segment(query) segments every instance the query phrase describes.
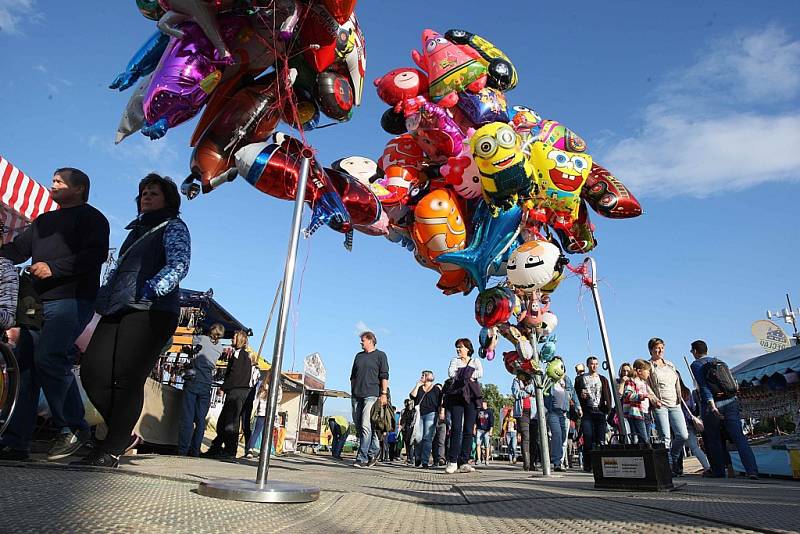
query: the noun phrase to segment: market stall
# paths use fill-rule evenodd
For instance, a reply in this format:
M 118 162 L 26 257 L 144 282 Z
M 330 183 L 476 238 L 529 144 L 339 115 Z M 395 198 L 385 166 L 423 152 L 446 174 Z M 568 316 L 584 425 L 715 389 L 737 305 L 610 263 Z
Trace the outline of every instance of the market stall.
M 800 477 L 800 346 L 793 346 L 785 349 L 765 354 L 751 359 L 735 367 L 732 371 L 740 386 L 739 398 L 742 410 L 742 417 L 763 420 L 771 418 L 780 418 L 788 415 L 794 424 L 793 432 L 787 435 L 775 435 L 755 441 L 752 445 L 761 474 Z M 741 466 L 737 455 L 731 452 L 734 465 L 738 470 Z

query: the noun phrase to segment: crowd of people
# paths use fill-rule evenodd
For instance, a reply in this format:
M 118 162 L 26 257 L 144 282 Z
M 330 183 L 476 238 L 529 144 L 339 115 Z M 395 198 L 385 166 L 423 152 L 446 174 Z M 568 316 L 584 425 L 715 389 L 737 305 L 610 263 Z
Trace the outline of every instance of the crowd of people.
M 691 344 L 691 352 L 696 359 L 691 368 L 692 391 L 685 383 L 675 365 L 664 357 L 664 341 L 656 337 L 647 342 L 650 358 L 622 364 L 614 391 L 608 379 L 598 373 L 599 361 L 593 356 L 577 366 L 574 380 L 564 375 L 544 398 L 549 458 L 541 458 L 539 417 L 533 382 L 522 374 L 511 379 L 512 404 L 498 416 L 482 397 L 479 381 L 483 374 L 481 360 L 473 357 L 473 345 L 466 337 L 455 341 L 456 355 L 449 363 L 446 379 L 439 384 L 432 370 L 424 370 L 402 405 L 393 427 L 375 430 L 377 407 L 387 407 L 394 412 L 389 393 L 389 368 L 387 354 L 377 349 L 377 339 L 371 331 L 361 335 L 362 351 L 356 355 L 351 373 L 353 415 L 359 443 L 354 468 L 373 467 L 378 461 L 394 461 L 404 448 L 407 463 L 419 468 L 444 467 L 445 473 L 469 473 L 479 464 L 487 465 L 495 455 L 493 435 L 498 434 L 504 457 L 512 464 L 517 464 L 519 447 L 523 470 L 529 471 L 548 461 L 555 472 L 579 466 L 586 472 L 593 472 L 593 452 L 606 443 L 624 441 L 644 447 L 663 442 L 672 474 L 676 477 L 684 475 L 684 459 L 690 454 L 696 457 L 707 477 L 731 476 L 734 472 L 725 440 L 735 443 L 748 478 L 758 478 L 758 467 L 743 431 L 735 382 L 725 362 L 708 356 L 707 344 L 699 339 Z M 334 457 L 340 459 L 347 428 L 331 419 Z M 620 422 L 615 409 L 616 396 L 623 405 L 624 420 Z

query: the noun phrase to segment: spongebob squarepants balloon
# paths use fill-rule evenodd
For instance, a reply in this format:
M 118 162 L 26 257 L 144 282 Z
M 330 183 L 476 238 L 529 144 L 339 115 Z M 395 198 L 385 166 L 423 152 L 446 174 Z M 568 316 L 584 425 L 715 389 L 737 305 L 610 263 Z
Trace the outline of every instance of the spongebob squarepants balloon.
M 581 193 L 592 165 L 592 159 L 589 154 L 566 151 L 540 141 L 532 143 L 530 158 L 535 169 L 535 179 L 539 187 L 538 198 L 538 205 L 549 213 L 548 222 L 555 228 L 571 228 L 573 220 L 577 220 L 581 203 Z

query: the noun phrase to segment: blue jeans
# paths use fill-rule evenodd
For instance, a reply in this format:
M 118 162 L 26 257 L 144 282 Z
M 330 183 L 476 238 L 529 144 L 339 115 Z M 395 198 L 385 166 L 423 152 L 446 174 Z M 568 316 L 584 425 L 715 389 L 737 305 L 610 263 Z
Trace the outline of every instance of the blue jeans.
M 437 412 L 431 412 L 421 416 L 421 422 L 423 426 L 423 438 L 421 443 L 415 446 L 415 460 L 424 465 L 428 465 L 432 449 L 433 438 L 436 428 Z
M 569 424 L 564 411 L 555 409 L 547 411 L 546 420 L 548 429 L 550 433 L 550 439 L 549 443 L 551 464 L 556 467 L 562 465 L 564 450 L 567 441 Z
M 517 435 L 516 431 L 510 431 L 506 433 L 506 439 L 508 446 L 508 452 L 510 460 L 515 460 L 516 458 Z
M 584 471 L 588 472 L 592 471 L 592 463 L 590 451 L 597 446 L 605 443 L 607 427 L 606 414 L 600 411 L 594 412 L 585 412 L 581 420 L 581 429 L 583 436 L 583 467 Z
M 650 443 L 649 434 L 645 420 L 631 417 L 625 417 L 626 420 L 631 430 L 630 434 L 635 443 Z
M 372 431 L 370 415 L 373 404 L 377 401 L 377 397 L 372 396 L 362 398 L 352 397 L 351 402 L 354 422 L 359 436 L 359 446 L 356 457 L 356 461 L 366 462 L 371 458 L 376 458 L 380 450 L 380 440 L 376 433 Z
M 342 451 L 347 438 L 347 428 L 341 428 L 336 422 L 331 422 L 330 426 L 332 437 L 331 453 L 334 458 L 341 458 Z
M 183 389 L 182 410 L 178 441 L 178 453 L 182 455 L 198 456 L 206 427 L 206 417 L 211 403 L 211 386 L 209 385 L 207 391 L 196 391 L 193 385 Z M 198 390 L 203 389 L 197 386 Z
M 736 446 L 743 464 L 748 475 L 758 475 L 758 469 L 755 457 L 742 430 L 740 409 L 738 399 L 728 404 L 719 409 L 722 419 L 718 418 L 709 410 L 705 410 L 703 416 L 704 430 L 703 434 L 713 475 L 724 478 L 725 474 L 724 446 L 721 439 L 720 430 L 723 425 L 730 439 Z
M 24 327 L 20 329 L 20 338 L 15 351 L 20 367 L 20 390 L 17 405 L 2 440 L 2 444 L 18 450 L 28 450 L 35 425 L 40 389 L 43 390 L 49 406 L 54 427 L 73 431 L 84 430 L 89 427 L 84 419 L 84 407 L 72 369 L 75 362 L 74 342 L 84 329 L 93 315 L 93 303 L 85 300 L 71 299 L 43 301 L 44 322 L 41 330 L 32 330 Z
M 679 460 L 682 454 L 684 445 L 688 438 L 688 432 L 683 412 L 680 406 L 674 407 L 663 407 L 652 410 L 659 438 L 663 440 L 666 448 L 670 451 L 669 459 L 672 466 L 680 465 Z
M 246 444 L 246 452 L 256 448 L 261 448 L 261 440 L 265 423 L 265 416 L 257 416 L 256 418 L 254 427 L 250 437 Z

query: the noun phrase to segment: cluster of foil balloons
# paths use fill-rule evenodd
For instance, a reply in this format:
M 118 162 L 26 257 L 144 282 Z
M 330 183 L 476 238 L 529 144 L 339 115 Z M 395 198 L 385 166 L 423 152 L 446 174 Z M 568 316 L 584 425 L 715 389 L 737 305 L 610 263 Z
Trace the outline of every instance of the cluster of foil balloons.
M 380 119 L 383 129 L 395 136 L 388 142 L 377 164 L 380 172 L 371 179 L 371 187 L 388 215 L 388 237 L 412 249 L 419 264 L 439 272 L 438 286 L 445 294 L 468 293 L 475 287 L 478 291 L 474 316 L 482 327 L 480 355 L 492 360 L 499 335 L 513 342 L 516 350 L 504 354 L 504 363 L 511 374 L 553 381 L 564 375 L 563 361 L 556 357 L 554 329 L 558 320 L 550 310 L 550 296 L 563 277 L 568 254 L 589 252 L 596 244 L 588 208 L 607 218 L 627 218 L 641 215 L 641 206 L 624 184 L 594 160 L 582 138 L 561 123 L 540 117 L 530 106 L 509 105 L 506 94 L 516 86 L 519 78 L 512 62 L 500 49 L 478 35 L 462 30 L 450 30 L 443 34 L 429 29 L 422 32 L 422 51 L 411 51 L 415 66 L 394 69 L 374 81 L 379 98 L 390 106 Z M 502 279 L 496 286 L 489 287 L 492 276 Z
M 183 184 L 183 192 L 190 198 L 237 177 L 237 152 L 260 155 L 261 149 L 282 143 L 266 143 L 281 121 L 301 131 L 318 128 L 321 114 L 339 122 L 349 120 L 355 106 L 360 106 L 366 65 L 365 42 L 354 11 L 357 0 L 135 0 L 143 16 L 157 21 L 158 31 L 136 52 L 125 69 L 111 84 L 112 89 L 125 90 L 138 82 L 124 112 L 117 131 L 117 143 L 138 130 L 152 139 L 161 138 L 172 128 L 203 112 L 191 138 L 192 152 L 189 177 Z M 290 157 L 300 158 L 294 141 L 281 148 Z M 257 151 L 252 144 L 261 144 Z

